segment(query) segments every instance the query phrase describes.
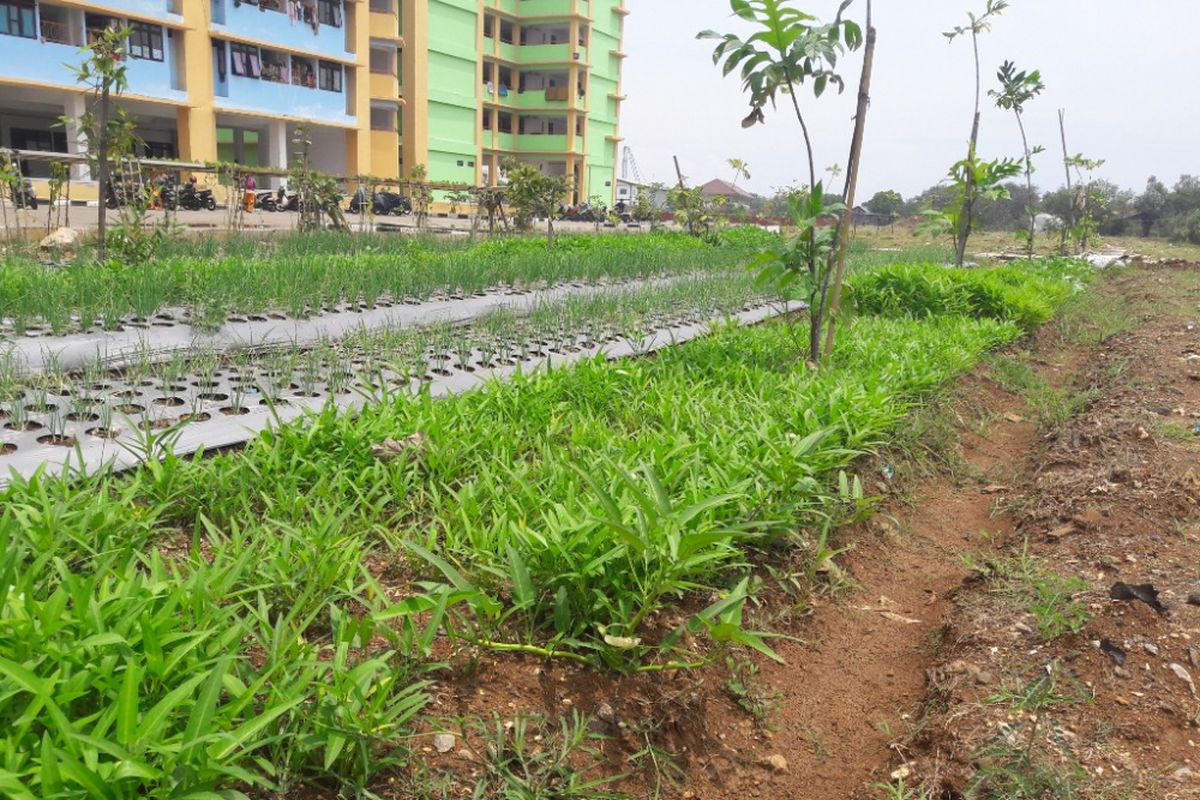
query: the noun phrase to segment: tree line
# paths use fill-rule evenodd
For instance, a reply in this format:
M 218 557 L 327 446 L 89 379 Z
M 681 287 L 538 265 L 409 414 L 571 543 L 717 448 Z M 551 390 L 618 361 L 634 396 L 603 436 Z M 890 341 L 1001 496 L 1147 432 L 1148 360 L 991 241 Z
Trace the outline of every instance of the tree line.
M 1093 202 L 1092 214 L 1102 235 L 1117 235 L 1155 236 L 1200 245 L 1200 176 L 1183 175 L 1171 186 L 1152 175 L 1141 193 L 1121 187 L 1109 181 L 1098 179 L 1091 183 Z M 1004 184 L 1008 195 L 979 202 L 976 214 L 978 226 L 984 230 L 1017 232 L 1028 225 L 1027 209 L 1032 208 L 1066 221 L 1076 200 L 1076 191 L 1062 187 L 1048 192 L 1016 181 Z M 938 183 L 907 199 L 894 190 L 879 191 L 865 204 L 872 212 L 902 219 L 920 216 L 927 211 L 943 211 L 954 202 L 955 187 Z

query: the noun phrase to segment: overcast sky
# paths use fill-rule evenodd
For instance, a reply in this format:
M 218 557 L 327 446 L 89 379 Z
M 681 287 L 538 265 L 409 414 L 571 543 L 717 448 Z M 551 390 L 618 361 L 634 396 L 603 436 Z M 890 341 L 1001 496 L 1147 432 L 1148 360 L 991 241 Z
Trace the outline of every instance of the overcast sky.
M 1026 121 L 1032 143 L 1045 146 L 1034 180 L 1046 189 L 1063 183 L 1057 109 L 1066 108 L 1069 151 L 1107 160 L 1101 176 L 1140 191 L 1151 173 L 1172 185 L 1180 174 L 1200 174 L 1200 0 L 1012 0 L 1011 7 L 980 40 L 985 90 L 994 87 L 996 67 L 1007 58 L 1021 69 L 1041 69 L 1048 90 L 1028 107 Z M 767 110 L 767 124 L 743 131 L 739 123 L 749 108 L 735 75 L 724 79 L 711 62 L 712 42 L 695 40 L 699 30 L 738 31 L 740 22 L 730 16 L 728 0 L 628 0 L 632 13 L 627 19 L 621 133 L 635 155 L 643 180 L 675 181 L 671 155 L 679 155 L 684 175 L 692 182 L 733 178 L 725 160 L 737 156 L 749 162 L 752 179 L 740 183 L 763 195 L 799 181 L 808 170 L 802 163 L 798 125 L 793 115 Z M 875 16 L 879 37 L 859 196 L 866 199 L 880 189 L 896 189 L 907 197 L 941 180 L 951 163 L 963 156 L 970 127 L 973 92 L 972 59 L 968 40 L 948 44 L 941 32 L 965 21 L 968 9 L 982 9 L 985 0 L 875 0 Z M 814 100 L 809 92 L 802 97 L 815 143 L 819 170 L 846 160 L 861 58 L 844 61 L 845 94 Z M 980 145 L 983 156 L 1019 155 L 1021 143 L 1013 116 L 993 108 L 986 95 Z M 836 7 L 834 0 L 795 0 L 796 7 L 828 17 Z M 866 0 L 857 0 L 851 11 L 861 20 Z

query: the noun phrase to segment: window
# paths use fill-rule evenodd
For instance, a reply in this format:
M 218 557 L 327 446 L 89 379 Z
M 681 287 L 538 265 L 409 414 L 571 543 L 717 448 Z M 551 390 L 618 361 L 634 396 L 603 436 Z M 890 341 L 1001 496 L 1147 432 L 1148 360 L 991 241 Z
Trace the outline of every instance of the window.
M 129 53 L 132 58 L 164 62 L 163 33 L 162 27 L 140 22 L 129 22 Z
M 378 13 L 392 13 L 392 4 L 391 0 L 370 0 L 369 7 L 370 11 Z
M 236 43 L 230 43 L 232 70 L 234 75 L 255 78 L 261 77 L 261 64 L 259 49 L 255 46 Z
M 507 112 L 500 112 L 498 115 L 498 124 L 497 128 L 500 133 L 512 133 L 512 114 Z
M 512 21 L 506 20 L 501 20 L 500 27 L 500 39 L 502 43 L 509 44 L 513 44 L 515 27 Z
M 488 131 L 492 130 L 492 111 L 489 109 L 484 109 L 482 113 L 482 128 L 484 131 Z
M 319 23 L 335 27 L 342 27 L 342 6 L 340 0 L 318 0 L 318 11 Z
M 488 14 L 484 15 L 483 33 L 486 38 L 494 38 L 495 34 L 495 16 Z
M 65 131 L 27 129 L 14 127 L 10 131 L 11 146 L 15 149 L 66 153 L 68 151 Z
M 12 35 L 27 38 L 36 38 L 35 21 L 35 12 L 33 0 L 0 0 L 0 34 Z
M 343 92 L 343 73 L 341 65 L 333 62 L 320 61 L 318 70 L 319 72 L 319 88 L 326 91 Z
M 174 159 L 178 157 L 178 153 L 174 144 L 169 142 L 152 142 L 148 141 L 143 143 L 142 152 L 144 157 L 150 158 L 169 159 Z

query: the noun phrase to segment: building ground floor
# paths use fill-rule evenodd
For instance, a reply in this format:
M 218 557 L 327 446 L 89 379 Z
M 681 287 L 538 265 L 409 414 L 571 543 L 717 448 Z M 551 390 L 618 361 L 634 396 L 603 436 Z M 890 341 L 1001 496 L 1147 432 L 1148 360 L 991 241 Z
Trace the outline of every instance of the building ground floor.
M 401 160 L 403 141 L 396 110 L 372 108 L 369 124 L 362 128 L 316 122 L 305 122 L 218 107 L 197 110 L 184 103 L 123 96 L 119 104 L 133 124 L 142 158 L 200 163 L 220 162 L 285 171 L 295 164 L 301 152 L 307 150 L 309 168 L 327 174 L 346 177 L 351 184 L 355 176 L 366 175 L 384 181 L 405 177 L 410 167 Z M 84 156 L 88 145 L 78 122 L 87 110 L 86 96 L 76 90 L 0 84 L 0 147 Z M 458 157 L 467 169 L 441 175 L 431 146 L 428 180 L 496 185 L 505 182 L 505 164 L 510 157 L 536 165 L 543 174 L 567 178 L 573 189 L 567 203 L 609 202 L 613 192 L 613 171 L 591 165 L 583 153 L 572 151 L 521 152 L 488 146 L 478 151 L 479 172 L 467 146 Z M 70 199 L 91 202 L 99 198 L 99 189 L 86 164 L 76 163 L 71 169 Z M 46 198 L 50 163 L 44 160 L 29 160 L 22 164 L 22 173 L 33 180 L 39 197 Z M 276 188 L 287 179 L 282 176 L 267 176 L 258 181 L 259 188 Z M 215 173 L 197 174 L 200 184 L 218 188 Z

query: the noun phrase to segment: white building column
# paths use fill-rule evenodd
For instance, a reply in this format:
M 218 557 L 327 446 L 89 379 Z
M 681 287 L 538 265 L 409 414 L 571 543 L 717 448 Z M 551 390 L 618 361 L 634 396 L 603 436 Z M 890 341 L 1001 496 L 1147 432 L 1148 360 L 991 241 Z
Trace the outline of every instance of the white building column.
M 288 169 L 288 131 L 286 121 L 273 120 L 268 123 L 268 128 L 266 140 L 266 156 L 265 163 L 273 168 L 284 170 Z M 280 186 L 282 178 L 274 177 L 269 180 L 269 184 L 272 188 Z
M 63 114 L 67 119 L 65 126 L 67 149 L 68 153 L 78 155 L 86 155 L 88 151 L 88 142 L 80 126 L 79 121 L 87 111 L 86 96 L 82 93 L 71 93 L 64 104 Z M 90 180 L 90 175 L 86 164 L 82 163 L 71 167 L 71 181 Z

